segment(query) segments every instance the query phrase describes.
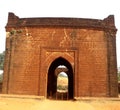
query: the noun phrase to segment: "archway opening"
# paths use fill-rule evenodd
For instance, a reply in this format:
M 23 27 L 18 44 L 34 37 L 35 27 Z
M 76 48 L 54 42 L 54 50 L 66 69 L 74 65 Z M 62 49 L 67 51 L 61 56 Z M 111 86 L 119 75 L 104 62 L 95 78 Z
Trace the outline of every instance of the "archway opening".
M 68 99 L 68 92 L 69 94 L 68 89 L 68 85 L 69 87 L 68 83 L 68 79 L 69 81 L 68 75 L 64 72 L 63 71 L 59 73 L 57 77 L 57 88 L 56 99 L 60 99 L 65 100 L 63 99 Z
M 68 91 L 68 77 L 66 73 L 64 72 L 60 72 L 57 77 L 57 92 L 60 93 L 67 93 Z
M 56 59 L 51 63 L 51 64 L 48 71 L 48 75 L 47 88 L 47 98 L 52 99 L 58 99 L 62 100 L 73 99 L 73 72 L 71 64 L 65 59 L 61 57 L 60 57 Z M 64 90 L 59 90 L 58 87 L 59 84 L 60 86 L 59 82 L 60 76 L 61 76 L 65 77 L 64 80 L 64 82 L 66 77 L 66 84 L 67 85 L 64 85 L 62 89 L 64 88 L 66 90 L 62 91 Z

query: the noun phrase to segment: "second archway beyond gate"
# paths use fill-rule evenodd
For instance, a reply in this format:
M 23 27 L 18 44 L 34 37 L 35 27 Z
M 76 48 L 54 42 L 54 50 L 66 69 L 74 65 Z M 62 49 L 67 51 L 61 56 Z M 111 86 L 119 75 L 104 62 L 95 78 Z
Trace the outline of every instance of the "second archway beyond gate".
M 61 57 L 60 57 L 56 59 L 51 63 L 51 64 L 49 68 L 48 74 L 47 89 L 47 98 L 54 99 L 62 99 L 66 100 L 69 99 L 73 99 L 73 70 L 71 64 L 65 59 Z M 68 78 L 68 89 L 67 93 L 63 94 L 63 93 L 61 94 L 57 92 L 57 77 L 60 72 L 65 72 L 67 74 Z M 57 68 L 61 65 L 65 67 L 66 68 Z M 61 95 L 63 96 L 60 96 Z

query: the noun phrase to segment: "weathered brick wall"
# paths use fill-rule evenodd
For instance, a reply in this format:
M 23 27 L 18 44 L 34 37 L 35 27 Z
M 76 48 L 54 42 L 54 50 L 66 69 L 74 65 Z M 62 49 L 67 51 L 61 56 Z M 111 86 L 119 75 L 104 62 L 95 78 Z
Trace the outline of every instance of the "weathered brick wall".
M 118 82 L 118 91 L 120 94 L 120 82 Z
M 116 91 L 118 91 L 118 88 L 115 87 L 118 87 L 118 81 L 117 74 L 117 70 L 116 55 L 116 40 L 115 33 L 111 32 L 107 32 L 105 36 L 107 37 L 107 45 L 108 49 L 107 47 L 108 55 L 107 54 L 108 62 L 108 75 L 109 89 L 109 95 L 112 97 L 116 95 L 117 97 Z
M 2 93 L 2 83 L 0 83 L 0 93 Z
M 43 26 L 43 24 L 39 26 L 34 25 L 30 26 L 23 26 L 24 22 L 20 24 L 22 26 L 17 26 L 18 25 L 14 19 L 20 19 L 16 17 L 9 20 L 13 22 L 8 22 L 6 30 L 10 34 L 7 36 L 6 51 L 6 57 L 4 69 L 5 69 L 4 76 L 3 89 L 3 93 L 16 94 L 30 94 L 34 95 L 47 96 L 47 83 L 48 71 L 51 64 L 56 58 L 61 57 L 65 58 L 71 65 L 73 69 L 74 89 L 74 97 L 92 96 L 93 97 L 100 96 L 98 97 L 117 96 L 118 92 L 117 89 L 116 62 L 116 58 L 115 49 L 116 51 L 115 42 L 115 33 L 113 34 L 113 38 L 110 37 L 111 33 L 105 29 L 100 27 L 97 29 L 99 27 L 92 26 L 92 28 L 88 28 L 85 24 L 86 27 L 78 26 L 77 27 L 73 26 L 59 26 L 57 23 L 57 26 L 53 23 L 56 26 Z M 15 21 L 16 27 L 10 24 Z M 114 25 L 110 24 L 115 32 Z M 32 19 L 25 21 L 31 23 Z M 41 22 L 37 18 L 36 22 Z M 93 21 L 88 21 L 93 24 Z M 49 19 L 48 22 L 49 24 Z M 86 23 L 87 24 L 88 20 Z
M 81 41 L 79 51 L 79 82 L 79 96 L 106 96 L 107 94 L 107 87 L 108 83 L 107 78 L 107 43 L 106 39 L 104 35 L 104 32 L 100 31 L 86 30 L 86 32 L 81 35 L 85 35 L 84 38 L 85 39 Z M 90 92 L 85 92 L 88 91 Z

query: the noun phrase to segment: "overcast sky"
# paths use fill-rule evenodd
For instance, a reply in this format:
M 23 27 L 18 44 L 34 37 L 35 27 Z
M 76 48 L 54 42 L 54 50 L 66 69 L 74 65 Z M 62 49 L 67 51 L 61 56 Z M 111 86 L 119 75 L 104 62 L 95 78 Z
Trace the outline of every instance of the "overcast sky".
M 14 13 L 21 18 L 26 17 L 71 17 L 84 18 L 103 19 L 112 14 L 113 15 L 115 16 L 115 24 L 117 29 L 118 29 L 116 37 L 117 45 L 117 58 L 119 68 L 120 66 L 120 9 L 119 0 L 1 0 L 0 7 L 0 53 L 5 50 L 5 28 L 4 28 L 7 22 L 8 12 L 12 12 Z

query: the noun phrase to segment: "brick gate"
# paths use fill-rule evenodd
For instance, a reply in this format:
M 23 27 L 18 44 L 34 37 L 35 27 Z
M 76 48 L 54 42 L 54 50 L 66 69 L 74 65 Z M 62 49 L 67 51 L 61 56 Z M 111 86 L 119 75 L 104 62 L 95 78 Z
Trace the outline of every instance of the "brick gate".
M 67 74 L 69 79 L 68 95 L 69 99 L 72 99 L 82 97 L 117 97 L 118 95 L 117 71 L 116 54 L 116 32 L 117 30 L 114 23 L 114 17 L 115 16 L 111 15 L 106 18 L 102 20 L 98 19 L 69 18 L 20 18 L 12 13 L 9 13 L 8 20 L 6 27 L 6 50 L 4 70 L 4 75 L 2 92 L 9 94 L 18 94 L 37 95 L 42 96 L 46 98 L 52 97 L 53 99 L 56 93 L 56 74 L 55 69 L 60 65 L 66 66 L 68 70 Z

